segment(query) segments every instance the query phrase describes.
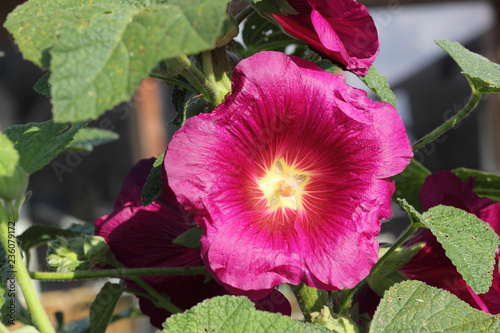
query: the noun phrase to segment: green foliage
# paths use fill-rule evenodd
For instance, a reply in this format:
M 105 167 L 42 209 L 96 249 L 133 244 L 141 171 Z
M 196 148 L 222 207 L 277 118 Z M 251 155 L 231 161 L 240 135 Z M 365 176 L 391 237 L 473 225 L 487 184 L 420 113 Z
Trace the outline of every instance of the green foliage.
M 50 72 L 47 72 L 41 77 L 33 87 L 33 88 L 37 93 L 50 97 L 50 86 L 49 82 Z
M 474 192 L 480 196 L 490 198 L 495 201 L 500 201 L 500 175 L 491 173 L 488 173 L 476 170 L 464 168 L 459 168 L 451 171 L 464 181 L 468 181 L 471 176 L 475 179 L 474 184 Z
M 419 195 L 421 188 L 425 180 L 431 173 L 428 169 L 414 159 L 412 159 L 410 163 L 403 172 L 393 177 L 396 185 L 395 197 L 403 198 L 416 209 L 421 212 L 424 211 L 420 202 Z
M 454 207 L 440 205 L 430 209 L 422 215 L 424 219 L 424 224 L 429 227 L 445 250 L 447 255 L 451 260 L 464 279 L 474 292 L 478 294 L 487 292 L 491 285 L 492 277 L 495 261 L 495 251 L 500 244 L 499 236 L 495 232 L 491 226 L 474 215 Z
M 251 333 L 270 332 L 284 332 L 291 333 L 295 332 L 299 333 L 306 332 L 332 332 L 326 328 L 318 325 L 296 321 L 290 317 L 272 313 L 256 310 L 254 305 L 250 300 L 245 297 L 228 296 L 227 295 L 206 300 L 183 313 L 174 315 L 168 318 L 163 325 L 164 329 L 159 333 L 165 333 L 212 332 L 226 333 L 239 332 Z
M 285 0 L 249 0 L 249 2 L 254 3 L 254 7 L 258 9 L 259 11 L 283 15 L 290 14 L 294 15 L 299 13 Z
M 500 328 L 500 316 L 494 316 L 473 308 L 447 291 L 429 286 L 419 281 L 406 281 L 393 286 L 385 295 L 377 309 L 371 324 L 370 333 L 425 332 L 447 332 L 451 333 L 466 332 L 498 332 Z
M 458 271 L 467 283 L 475 293 L 479 294 L 487 292 L 491 285 L 493 272 L 495 261 L 495 251 L 500 244 L 499 236 L 495 232 L 491 226 L 474 215 L 454 207 L 441 205 L 430 208 L 429 210 L 422 214 L 418 213 L 413 207 L 403 200 L 398 200 L 402 206 L 408 213 L 413 223 L 420 223 L 429 228 L 438 241 L 443 247 L 447 256 L 457 268 Z
M 395 284 L 407 280 L 407 277 L 398 271 L 415 256 L 423 247 L 426 243 L 417 243 L 410 247 L 398 247 L 383 263 L 379 269 L 371 272 L 367 279 L 368 284 L 372 290 L 382 297 L 385 291 Z M 380 258 L 389 250 L 390 246 L 380 247 L 379 258 Z
M 469 51 L 457 42 L 452 42 L 444 40 L 434 42 L 442 48 L 455 60 L 462 70 L 462 74 L 464 74 L 468 80 L 473 90 L 483 93 L 487 93 L 500 92 L 500 65 L 492 62 L 488 59 L 478 54 Z
M 93 234 L 92 230 L 85 231 L 79 225 L 74 225 L 67 229 L 61 229 L 53 226 L 37 225 L 31 226 L 19 236 L 17 238 L 19 242 L 22 249 L 27 252 L 32 248 L 46 243 L 49 241 L 54 240 L 59 236 L 67 238 L 73 238 L 81 236 L 84 234 Z M 87 227 L 92 227 L 94 226 L 88 223 Z
M 246 19 L 242 33 L 242 39 L 245 46 L 237 44 L 239 53 L 244 57 L 248 57 L 260 51 L 275 51 L 286 52 L 288 45 L 295 48 L 291 55 L 305 57 L 309 52 L 305 43 L 287 35 L 277 26 L 256 13 L 254 13 Z
M 228 0 L 173 0 L 164 2 L 144 0 L 140 1 L 126 0 L 76 0 L 58 1 L 30 0 L 15 9 L 8 17 L 5 26 L 12 34 L 24 57 L 42 68 L 50 69 L 51 73 L 49 80 L 52 99 L 54 120 L 58 122 L 75 122 L 91 119 L 95 119 L 107 110 L 129 98 L 142 79 L 146 77 L 159 61 L 187 54 L 193 54 L 212 48 L 225 18 Z
M 20 156 L 19 165 L 29 174 L 41 169 L 60 153 L 64 151 L 75 135 L 78 130 L 85 126 L 85 123 L 78 123 L 68 129 L 68 125 L 55 123 L 51 120 L 40 123 L 30 123 L 23 125 L 17 125 L 6 129 L 4 132 L 14 144 Z
M 359 75 L 358 74 L 358 78 L 379 97 L 381 101 L 389 103 L 395 107 L 396 105 L 396 99 L 394 94 L 390 88 L 386 78 L 378 72 L 374 65 L 371 65 L 368 72 L 367 76 Z
M 114 310 L 119 299 L 124 290 L 123 285 L 107 282 L 100 291 L 96 297 L 90 308 L 90 324 L 92 333 L 104 333 L 112 318 Z
M 105 241 L 102 237 L 86 235 L 66 240 L 64 237 L 56 236 L 56 240 L 48 242 L 47 259 L 47 265 L 58 272 L 71 272 L 85 270 L 89 269 L 97 264 L 105 265 L 109 263 L 115 263 L 114 257 Z
M 91 152 L 95 146 L 105 144 L 117 140 L 120 136 L 116 133 L 108 130 L 96 128 L 81 128 L 74 136 L 70 143 L 66 146 L 65 151 L 80 151 Z
M 143 206 L 147 206 L 155 200 L 163 191 L 161 173 L 161 169 L 163 166 L 164 153 L 158 157 L 154 163 L 151 171 L 147 178 L 146 182 L 144 185 L 142 194 L 141 198 Z
M 0 176 L 11 176 L 14 172 L 19 160 L 19 155 L 14 145 L 6 134 L 0 132 Z
M 181 245 L 188 248 L 197 249 L 201 249 L 201 245 L 200 241 L 202 234 L 202 230 L 198 227 L 194 227 L 176 237 L 172 242 L 174 244 Z

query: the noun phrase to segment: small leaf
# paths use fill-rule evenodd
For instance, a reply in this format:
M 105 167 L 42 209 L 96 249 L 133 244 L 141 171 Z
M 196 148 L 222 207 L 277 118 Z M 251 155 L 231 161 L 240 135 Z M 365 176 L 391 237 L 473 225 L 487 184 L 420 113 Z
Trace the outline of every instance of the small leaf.
M 368 72 L 367 76 L 358 75 L 358 78 L 379 97 L 381 101 L 391 104 L 395 107 L 396 105 L 396 99 L 394 94 L 390 88 L 386 78 L 378 72 L 374 65 L 371 65 Z
M 431 173 L 428 169 L 414 159 L 412 159 L 410 163 L 403 172 L 393 177 L 396 185 L 395 197 L 403 198 L 418 211 L 421 212 L 424 211 L 420 202 L 419 195 L 421 188 L 425 180 Z
M 256 310 L 254 305 L 247 297 L 239 297 L 226 295 L 206 300 L 183 313 L 174 315 L 168 318 L 163 325 L 164 329 L 158 333 L 212 332 L 228 333 L 235 332 L 255 333 L 268 332 L 275 332 L 300 333 L 304 332 L 315 333 L 332 333 L 327 328 L 314 324 L 297 321 L 288 316 Z
M 202 231 L 200 227 L 195 227 L 191 229 L 190 229 L 176 237 L 172 242 L 174 244 L 180 245 L 188 248 L 195 249 L 201 249 L 201 245 L 200 240 L 202 235 Z
M 430 209 L 422 214 L 424 224 L 429 228 L 445 250 L 447 256 L 453 263 L 466 282 L 476 294 L 486 293 L 490 288 L 492 281 L 492 276 L 495 263 L 495 252 L 500 244 L 499 236 L 495 232 L 491 226 L 474 215 L 454 207 L 439 205 Z
M 93 147 L 111 142 L 117 140 L 120 136 L 116 133 L 108 130 L 96 128 L 81 128 L 74 136 L 72 140 L 69 144 L 64 151 L 85 151 L 89 152 L 93 151 Z
M 50 226 L 38 225 L 34 225 L 30 227 L 19 236 L 17 238 L 20 243 L 20 245 L 25 252 L 28 252 L 31 248 L 47 243 L 48 241 L 55 240 L 56 236 L 60 236 L 68 238 L 72 238 L 80 236 L 88 233 L 92 230 L 86 230 L 83 228 L 89 228 L 93 229 L 93 225 L 89 223 L 84 226 L 73 225 L 67 229 L 61 229 L 56 227 Z M 94 234 L 91 231 L 90 234 Z
M 61 153 L 73 138 L 76 132 L 86 124 L 84 123 L 79 123 L 67 129 L 68 125 L 55 123 L 51 120 L 40 123 L 30 123 L 23 125 L 17 125 L 6 129 L 4 132 L 14 144 L 20 156 L 19 165 L 29 174 L 41 169 L 60 153 Z
M 473 308 L 447 291 L 429 286 L 419 281 L 406 281 L 392 286 L 382 300 L 374 315 L 370 329 L 370 333 L 418 332 L 447 332 L 451 333 L 462 332 L 498 332 L 500 328 L 500 318 Z
M 471 52 L 457 42 L 453 42 L 444 40 L 440 40 L 435 43 L 442 48 L 455 60 L 462 70 L 462 74 L 466 76 L 472 88 L 477 91 L 484 93 L 500 92 L 500 65 L 492 62 L 488 59 L 478 54 Z
M 147 178 L 146 182 L 144 186 L 141 198 L 142 202 L 145 207 L 152 203 L 162 192 L 163 188 L 161 174 L 161 169 L 163 166 L 164 152 L 156 159 L 154 163 L 151 171 Z
M 33 87 L 34 91 L 35 91 L 40 94 L 50 97 L 50 86 L 49 82 L 50 72 L 47 72 L 41 77 Z
M 91 333 L 105 333 L 113 315 L 115 308 L 124 289 L 123 285 L 107 282 L 106 283 L 96 297 L 90 308 L 89 317 L 90 317 Z
M 487 197 L 495 201 L 500 201 L 500 175 L 491 173 L 488 173 L 476 170 L 464 168 L 459 168 L 451 171 L 463 180 L 468 181 L 470 177 L 475 178 L 474 185 L 474 192 L 478 195 L 482 197 Z
M 0 132 L 0 176 L 12 176 L 18 163 L 20 158 L 18 152 L 15 147 L 13 142 L 9 138 L 6 134 Z
M 397 198 L 397 200 L 400 205 L 406 212 L 410 219 L 412 224 L 416 224 L 417 225 L 422 226 L 424 225 L 423 220 L 424 220 L 422 216 L 413 206 L 408 203 L 405 199 Z

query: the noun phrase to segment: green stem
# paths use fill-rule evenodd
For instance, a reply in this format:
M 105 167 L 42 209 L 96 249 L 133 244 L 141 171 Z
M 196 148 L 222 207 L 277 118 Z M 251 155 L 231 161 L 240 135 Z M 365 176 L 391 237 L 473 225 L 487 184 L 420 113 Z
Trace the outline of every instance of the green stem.
M 390 249 L 382 256 L 372 268 L 369 274 L 373 274 L 377 272 L 377 271 L 396 249 L 408 238 L 420 227 L 418 224 L 411 224 L 408 230 L 406 231 L 404 235 L 400 237 L 396 243 L 392 245 Z
M 31 272 L 30 274 L 32 278 L 36 280 L 49 281 L 78 280 L 87 279 L 112 278 L 137 277 L 144 276 L 173 276 L 196 275 L 206 275 L 207 273 L 205 266 L 195 266 L 193 267 L 165 267 L 143 268 L 130 268 L 108 269 L 87 271 L 65 272 Z
M 474 90 L 467 105 L 460 111 L 454 116 L 445 122 L 437 128 L 427 135 L 416 142 L 412 146 L 414 152 L 415 152 L 436 139 L 458 123 L 473 111 L 481 99 L 482 93 Z
M 220 94 L 216 86 L 206 78 L 202 72 L 191 62 L 187 56 L 176 57 L 176 59 L 184 65 L 185 69 L 181 74 L 200 92 L 203 94 L 205 100 L 211 104 L 215 106 L 219 105 L 222 101 Z
M 235 18 L 235 19 L 239 26 L 245 19 L 255 11 L 253 7 L 252 6 L 248 6 L 239 12 Z
M 180 86 L 194 93 L 195 94 L 199 94 L 200 92 L 196 90 L 191 86 L 179 80 L 172 78 L 167 78 L 159 75 L 153 74 L 148 75 L 152 78 L 161 80 L 167 83 L 167 84 L 176 85 Z
M 13 272 L 24 296 L 29 310 L 32 315 L 39 330 L 43 333 L 51 333 L 55 332 L 50 322 L 31 281 L 30 276 L 25 266 L 15 236 L 10 238 L 10 235 L 14 235 L 11 228 L 9 231 L 9 223 L 13 223 L 8 218 L 3 206 L 2 204 L 0 207 L 0 236 L 7 256 L 14 255 L 14 268 Z
M 370 272 L 370 275 L 374 274 L 381 268 L 383 264 L 398 247 L 420 227 L 418 224 L 412 224 L 406 232 L 400 237 L 396 243 L 392 245 L 390 249 L 382 256 L 372 268 Z M 353 288 L 348 290 L 344 290 L 342 297 L 342 302 L 340 307 L 339 314 L 343 315 L 347 315 L 353 298 L 357 291 L 366 284 L 366 278 L 360 282 Z
M 209 82 L 215 85 L 217 83 L 216 82 L 212 60 L 211 50 L 207 50 L 209 51 L 205 51 L 202 53 L 203 59 L 203 69 L 206 77 Z

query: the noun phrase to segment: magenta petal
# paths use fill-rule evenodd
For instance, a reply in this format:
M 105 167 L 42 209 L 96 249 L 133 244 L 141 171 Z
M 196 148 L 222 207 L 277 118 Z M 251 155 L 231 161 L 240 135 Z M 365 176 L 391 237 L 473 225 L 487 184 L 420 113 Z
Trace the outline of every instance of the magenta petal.
M 285 32 L 303 41 L 321 55 L 358 74 L 365 75 L 378 54 L 379 46 L 376 28 L 373 20 L 364 6 L 353 0 L 288 0 L 289 4 L 299 13 L 295 15 L 272 15 L 281 24 Z
M 371 101 L 363 91 L 348 86 L 344 79 L 326 72 L 310 62 L 276 52 L 261 52 L 240 62 L 234 70 L 232 94 L 210 114 L 204 114 L 188 119 L 185 126 L 178 130 L 167 149 L 164 165 L 170 184 L 180 203 L 194 214 L 196 223 L 202 228 L 202 256 L 207 267 L 227 290 L 254 298 L 265 296 L 278 284 L 304 282 L 309 286 L 329 290 L 351 288 L 366 276 L 377 259 L 378 244 L 375 238 L 380 229 L 380 220 L 391 216 L 390 204 L 395 185 L 390 177 L 402 171 L 411 159 L 412 151 L 402 123 L 393 107 L 385 103 Z
M 104 238 L 117 259 L 128 268 L 143 267 L 178 267 L 203 265 L 199 250 L 191 249 L 171 243 L 176 237 L 193 227 L 193 221 L 192 216 L 183 210 L 171 193 L 169 201 L 165 195 L 161 195 L 147 207 L 142 207 L 141 197 L 142 189 L 155 159 L 139 161 L 130 171 L 125 181 L 115 205 L 115 209 L 110 215 L 97 218 L 95 234 Z M 156 290 L 169 296 L 173 304 L 183 309 L 187 309 L 207 298 L 227 293 L 222 287 L 214 281 L 205 281 L 205 276 L 152 276 L 143 278 Z M 142 312 L 149 316 L 153 325 L 159 327 L 171 313 L 155 307 L 149 300 L 139 296 L 139 302 Z M 142 289 L 129 279 L 125 279 L 125 285 L 133 289 L 140 290 Z

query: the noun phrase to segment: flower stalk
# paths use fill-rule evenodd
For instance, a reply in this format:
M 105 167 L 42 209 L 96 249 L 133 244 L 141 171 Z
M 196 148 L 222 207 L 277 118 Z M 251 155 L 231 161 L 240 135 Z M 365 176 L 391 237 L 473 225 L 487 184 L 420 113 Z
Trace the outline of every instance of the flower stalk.
M 5 251 L 7 255 L 14 254 L 13 272 L 24 296 L 29 310 L 40 331 L 46 333 L 51 333 L 55 332 L 35 290 L 31 281 L 30 276 L 26 267 L 24 264 L 22 256 L 15 237 L 9 237 L 14 234 L 9 231 L 9 225 L 17 221 L 17 210 L 14 209 L 11 202 L 3 202 L 4 204 L 0 206 L 0 237 Z
M 87 271 L 65 272 L 29 272 L 32 279 L 43 281 L 66 281 L 88 279 L 113 278 L 135 277 L 146 276 L 176 276 L 199 275 L 203 275 L 208 274 L 204 266 L 196 266 L 192 267 L 163 267 L 141 268 L 128 268 L 108 269 Z
M 459 111 L 456 115 L 449 119 L 433 131 L 417 141 L 412 146 L 413 151 L 415 152 L 433 141 L 442 135 L 454 126 L 461 122 L 460 121 L 471 113 L 476 107 L 481 99 L 482 93 L 474 90 L 468 103 L 463 109 Z

